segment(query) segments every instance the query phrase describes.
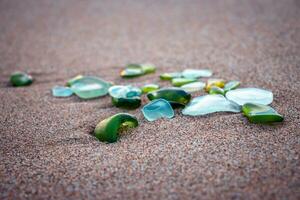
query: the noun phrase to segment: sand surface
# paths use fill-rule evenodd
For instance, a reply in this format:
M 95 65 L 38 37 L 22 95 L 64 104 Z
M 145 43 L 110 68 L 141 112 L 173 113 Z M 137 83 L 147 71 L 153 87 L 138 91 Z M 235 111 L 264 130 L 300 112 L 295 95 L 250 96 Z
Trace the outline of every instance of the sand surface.
M 0 199 L 193 199 L 300 199 L 300 114 L 300 4 L 299 0 L 255 1 L 230 0 L 226 1 L 159 1 L 121 0 L 70 1 L 0 0 L 0 7 L 0 134 Z M 126 111 L 112 106 L 109 97 L 86 101 L 80 100 L 76 96 L 61 99 L 52 97 L 50 90 L 54 85 L 62 85 L 70 78 L 78 74 L 95 75 L 118 84 L 132 84 L 140 86 L 146 83 L 158 83 L 166 86 L 170 83 L 159 81 L 159 73 L 179 71 L 187 68 L 211 68 L 214 72 L 214 76 L 231 80 L 240 80 L 243 87 L 252 86 L 273 90 L 274 96 L 272 106 L 285 116 L 285 122 L 278 125 L 252 125 L 240 114 L 219 113 L 202 117 L 185 117 L 177 109 L 175 118 L 148 123 L 139 109 L 128 112 L 139 118 L 140 126 L 122 137 L 119 142 L 109 145 L 98 142 L 90 133 L 99 121 L 113 114 Z M 122 80 L 117 74 L 127 62 L 152 62 L 158 66 L 157 73 L 130 80 Z M 8 77 L 15 70 L 25 71 L 33 75 L 36 80 L 30 87 L 14 88 L 8 85 Z M 148 101 L 144 97 L 143 105 Z

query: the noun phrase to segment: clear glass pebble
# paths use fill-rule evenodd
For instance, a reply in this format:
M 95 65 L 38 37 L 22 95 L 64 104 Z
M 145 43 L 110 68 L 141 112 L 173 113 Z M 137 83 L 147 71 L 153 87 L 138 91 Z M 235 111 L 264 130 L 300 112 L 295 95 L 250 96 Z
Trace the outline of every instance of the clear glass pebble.
M 238 88 L 240 89 L 231 90 L 226 93 L 226 98 L 240 105 L 244 105 L 246 103 L 256 103 L 266 105 L 272 103 L 273 99 L 273 93 L 270 91 L 262 89 L 256 88 Z

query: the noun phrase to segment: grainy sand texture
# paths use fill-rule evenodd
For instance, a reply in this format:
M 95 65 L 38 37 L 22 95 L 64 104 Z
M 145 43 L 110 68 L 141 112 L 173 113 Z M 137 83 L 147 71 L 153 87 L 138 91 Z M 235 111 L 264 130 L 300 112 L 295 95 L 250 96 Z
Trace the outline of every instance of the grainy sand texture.
M 169 0 L 164 1 L 142 0 L 97 0 L 91 1 L 69 0 L 0 0 L 0 7 L 0 159 L 0 199 L 281 199 L 300 199 L 300 164 L 299 160 L 300 144 L 300 0 L 254 0 L 250 1 L 230 0 L 223 1 Z M 51 88 L 56 85 L 64 85 L 69 78 L 79 74 L 97 76 L 117 84 L 130 84 L 141 86 L 147 83 L 157 83 L 166 87 L 171 83 L 159 81 L 159 73 L 179 71 L 188 68 L 208 68 L 214 71 L 214 77 L 242 81 L 242 87 L 259 87 L 274 91 L 274 100 L 272 106 L 285 117 L 285 122 L 275 125 L 252 125 L 242 114 L 218 113 L 202 117 L 184 117 L 179 109 L 173 119 L 147 122 L 139 109 L 128 111 L 112 106 L 110 98 L 106 97 L 85 101 L 75 96 L 68 98 L 56 98 L 51 95 Z M 90 133 L 99 121 L 118 112 L 128 112 L 137 116 L 140 126 L 124 134 L 116 144 L 99 143 Z M 123 66 L 130 62 L 151 62 L 158 66 L 156 73 L 129 80 L 123 79 L 118 75 Z M 15 88 L 8 85 L 9 74 L 17 70 L 28 72 L 36 79 L 32 86 Z M 149 101 L 143 96 L 143 106 Z

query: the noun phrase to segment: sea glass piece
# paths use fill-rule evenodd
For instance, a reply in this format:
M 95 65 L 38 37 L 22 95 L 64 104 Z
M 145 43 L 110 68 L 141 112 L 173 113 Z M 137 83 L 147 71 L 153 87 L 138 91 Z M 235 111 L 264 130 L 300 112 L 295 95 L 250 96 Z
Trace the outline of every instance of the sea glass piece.
M 120 85 L 116 85 L 109 88 L 109 93 L 112 98 L 112 103 L 117 107 L 119 107 L 129 109 L 134 109 L 140 106 L 141 104 L 141 100 L 140 95 L 141 97 L 142 91 L 138 88 L 130 85 L 124 86 Z
M 83 75 L 78 75 L 74 77 L 67 81 L 66 86 L 71 87 L 73 83 L 80 79 L 84 77 Z
M 202 77 L 209 77 L 213 75 L 211 74 L 213 74 L 211 70 L 207 69 L 186 69 L 182 72 L 182 76 L 186 78 L 196 79 Z
M 155 84 L 146 84 L 148 85 L 144 85 L 141 89 L 143 94 L 144 93 L 145 94 L 146 93 L 154 91 L 159 89 L 159 85 Z
M 74 92 L 70 89 L 72 88 L 60 86 L 56 86 L 52 88 L 52 95 L 56 97 L 68 97 L 72 95 L 73 93 Z
M 141 98 L 139 96 L 135 96 L 137 97 L 125 98 L 122 97 L 118 98 L 112 97 L 112 104 L 116 106 L 116 107 L 128 109 L 133 109 L 138 108 L 141 104 Z
M 186 84 L 196 82 L 197 80 L 198 79 L 183 78 L 176 78 L 172 79 L 172 85 L 176 87 L 179 87 Z
M 89 99 L 98 97 L 106 95 L 111 84 L 97 77 L 91 76 L 85 76 L 73 82 L 72 86 L 71 87 L 72 91 L 79 97 L 83 99 Z
M 192 83 L 186 84 L 181 86 L 181 89 L 185 90 L 185 91 L 190 93 L 200 91 L 205 87 L 205 83 L 203 82 L 194 82 Z
M 32 76 L 29 75 L 25 73 L 21 72 L 14 72 L 10 77 L 10 82 L 13 86 L 18 87 L 23 86 L 27 86 L 31 84 L 32 84 L 33 80 Z
M 216 86 L 212 86 L 209 91 L 209 94 L 220 94 L 224 96 L 224 90 L 223 89 Z
M 182 73 L 180 72 L 174 72 L 172 73 L 164 73 L 160 75 L 160 79 L 163 80 L 172 80 L 174 78 L 178 78 L 182 77 Z
M 190 100 L 191 98 L 191 94 L 187 93 L 185 90 L 178 88 L 162 88 L 162 89 L 151 92 L 147 94 L 148 99 L 152 101 L 152 100 L 159 99 L 164 99 L 168 101 L 173 107 L 179 106 L 183 106 L 187 104 Z
M 243 105 L 242 109 L 244 114 L 248 119 L 250 122 L 255 123 L 265 123 L 280 122 L 284 120 L 283 116 L 278 113 L 271 107 L 266 105 L 260 104 L 251 103 L 247 103 Z
M 256 103 L 266 105 L 272 103 L 273 99 L 273 93 L 270 91 L 262 89 L 256 88 L 239 88 L 237 89 L 228 91 L 226 94 L 226 98 L 240 105 L 244 105 L 246 103 Z
M 225 81 L 222 79 L 208 79 L 206 85 L 206 91 L 209 92 L 211 87 L 214 86 L 216 86 L 220 88 L 223 88 L 225 84 Z
M 156 66 L 150 63 L 144 63 L 146 64 L 141 64 L 141 67 L 145 74 L 154 73 L 156 70 Z
M 133 128 L 138 126 L 138 121 L 136 117 L 130 114 L 124 113 L 120 113 L 105 119 L 98 123 L 94 131 L 94 134 L 96 138 L 103 142 L 112 143 L 117 141 L 121 132 L 129 128 Z
M 120 75 L 125 78 L 130 78 L 139 76 L 155 72 L 156 68 L 153 64 L 146 63 L 144 64 L 128 64 L 124 70 L 122 70 Z
M 238 81 L 231 81 L 227 83 L 226 83 L 224 87 L 224 91 L 225 93 L 229 91 L 237 88 L 238 86 L 239 88 L 240 82 Z
M 204 115 L 217 112 L 234 112 L 236 113 L 241 111 L 241 107 L 233 102 L 232 102 L 228 100 L 223 96 L 218 94 L 214 95 L 206 95 L 197 97 L 193 99 L 192 100 L 181 112 L 185 115 L 189 115 L 193 116 Z
M 144 116 L 148 121 L 153 121 L 162 118 L 169 118 L 169 119 L 174 117 L 174 111 L 172 107 L 169 102 L 163 99 L 157 99 L 152 101 L 143 107 L 142 112 Z

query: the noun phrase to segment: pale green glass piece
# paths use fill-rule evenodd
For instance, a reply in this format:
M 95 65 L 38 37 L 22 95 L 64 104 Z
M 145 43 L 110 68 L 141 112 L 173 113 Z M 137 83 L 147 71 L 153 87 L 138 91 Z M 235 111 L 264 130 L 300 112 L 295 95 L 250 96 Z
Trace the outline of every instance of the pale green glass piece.
M 73 93 L 74 92 L 70 89 L 72 88 L 60 86 L 56 86 L 52 88 L 52 95 L 56 97 L 68 97 L 72 95 Z
M 225 94 L 223 89 L 216 86 L 212 86 L 209 91 L 209 94 L 220 94 L 224 96 L 224 94 Z
M 89 76 L 85 76 L 73 82 L 72 86 L 71 87 L 72 91 L 79 97 L 83 99 L 89 99 L 98 97 L 106 95 L 111 84 L 97 77 Z
M 225 84 L 225 81 L 223 79 L 219 79 L 213 78 L 212 79 L 208 79 L 206 84 L 206 88 L 205 88 L 207 92 L 209 92 L 211 87 L 214 86 L 216 86 L 220 88 L 223 88 Z
M 192 83 L 186 84 L 181 86 L 181 89 L 185 90 L 185 91 L 190 93 L 199 91 L 203 90 L 206 84 L 203 82 L 194 82 Z
M 128 64 L 125 69 L 121 71 L 120 75 L 125 78 L 131 78 L 155 72 L 156 68 L 153 64 L 147 63 L 143 64 Z
M 157 99 L 150 102 L 146 105 L 143 107 L 142 112 L 144 116 L 148 121 L 153 121 L 162 118 L 169 118 L 169 119 L 174 117 L 174 111 L 172 107 L 169 102 L 163 99 Z
M 198 79 L 183 78 L 176 78 L 172 79 L 172 85 L 176 87 L 179 87 L 186 84 L 196 82 L 197 80 Z
M 83 75 L 78 75 L 74 77 L 67 81 L 66 86 L 71 87 L 73 83 L 80 79 L 84 77 Z
M 213 74 L 211 70 L 207 69 L 186 69 L 182 72 L 182 76 L 186 78 L 192 78 L 196 79 L 202 77 L 209 77 L 213 75 L 211 74 Z
M 283 121 L 284 117 L 275 111 L 272 107 L 265 105 L 261 104 L 247 103 L 243 105 L 242 109 L 244 114 L 248 119 L 250 122 L 255 123 L 268 123 L 279 122 Z
M 148 85 L 144 85 L 141 89 L 143 94 L 144 93 L 145 94 L 146 93 L 154 91 L 159 89 L 160 88 L 159 85 L 155 84 L 146 84 Z
M 180 72 L 174 72 L 172 73 L 164 73 L 160 75 L 160 79 L 163 80 L 172 80 L 174 78 L 178 78 L 182 77 L 182 73 Z
M 272 103 L 273 99 L 273 93 L 270 91 L 262 89 L 256 88 L 239 88 L 237 89 L 228 91 L 226 94 L 226 98 L 240 105 L 244 105 L 246 103 L 256 103 L 266 105 Z
M 206 95 L 194 98 L 181 112 L 185 115 L 189 115 L 193 116 L 204 115 L 217 112 L 234 112 L 236 113 L 241 111 L 241 107 L 233 102 L 227 100 L 224 96 L 217 94 L 215 95 Z
M 238 81 L 231 81 L 227 83 L 226 83 L 224 87 L 224 91 L 225 93 L 231 90 L 233 90 L 237 88 L 238 86 L 239 88 L 240 82 Z

